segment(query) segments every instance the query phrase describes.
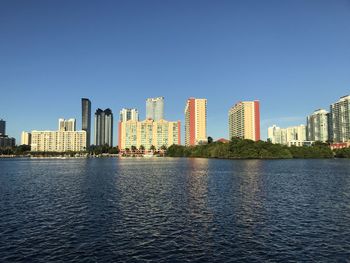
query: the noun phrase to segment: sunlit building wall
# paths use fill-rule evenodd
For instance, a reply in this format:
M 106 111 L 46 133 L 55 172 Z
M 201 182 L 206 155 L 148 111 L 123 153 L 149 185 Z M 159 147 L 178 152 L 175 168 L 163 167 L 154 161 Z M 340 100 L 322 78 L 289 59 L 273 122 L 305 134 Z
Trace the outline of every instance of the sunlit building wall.
M 188 98 L 185 109 L 185 146 L 192 146 L 207 142 L 207 99 Z
M 168 147 L 174 144 L 180 144 L 181 140 L 180 134 L 181 128 L 180 121 L 174 122 L 164 120 L 156 121 L 150 119 L 142 121 L 128 121 L 119 123 L 121 132 L 120 133 L 120 141 L 119 146 L 121 150 L 129 149 L 133 146 L 139 149 L 142 145 L 145 150 L 149 150 L 152 145 L 157 149 L 161 149 L 162 146 Z
M 240 102 L 236 104 L 230 109 L 228 114 L 229 124 L 229 138 L 235 137 L 243 139 L 248 139 L 256 141 L 260 140 L 260 102 L 256 100 L 257 101 L 246 101 Z

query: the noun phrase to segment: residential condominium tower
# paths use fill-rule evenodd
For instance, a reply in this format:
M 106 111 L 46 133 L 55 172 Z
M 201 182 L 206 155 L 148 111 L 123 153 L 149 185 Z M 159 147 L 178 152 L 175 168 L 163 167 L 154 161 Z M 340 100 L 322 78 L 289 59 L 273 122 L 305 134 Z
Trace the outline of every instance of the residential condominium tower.
M 131 120 L 136 121 L 140 120 L 139 119 L 138 110 L 134 108 L 132 109 L 123 108 L 120 112 L 120 117 L 119 121 L 123 122 Z
M 237 137 L 243 139 L 248 139 L 256 141 L 260 140 L 260 104 L 258 100 L 253 101 L 247 101 L 239 102 L 232 107 L 229 111 L 228 115 L 229 123 L 229 138 Z
M 0 119 L 0 135 L 5 135 L 6 133 L 6 121 L 2 119 Z
M 121 147 L 122 133 L 122 122 L 131 121 L 139 121 L 139 119 L 138 110 L 134 108 L 131 109 L 127 108 L 122 108 L 124 109 L 120 110 L 120 116 L 118 124 L 118 144 L 119 148 Z
M 82 130 L 86 132 L 86 143 L 87 147 L 89 147 L 91 142 L 91 104 L 90 100 L 86 98 L 82 98 L 81 100 L 82 104 Z
M 98 146 L 107 145 L 111 147 L 113 146 L 113 115 L 111 110 L 110 109 L 102 110 L 101 109 L 97 109 L 95 113 L 95 145 Z
M 6 121 L 1 119 L 0 120 L 0 148 L 13 147 L 14 147 L 16 142 L 14 138 L 10 137 L 9 138 L 6 134 Z
M 185 146 L 192 146 L 207 142 L 207 99 L 188 98 L 185 109 Z
M 21 145 L 31 145 L 31 133 L 24 131 L 21 134 Z
M 60 118 L 59 121 L 59 131 L 76 131 L 76 120 L 73 118 L 66 120 L 62 118 Z
M 342 142 L 346 142 L 350 141 L 350 95 L 342 97 L 341 96 L 340 100 L 330 105 L 331 130 L 332 136 L 330 136 L 331 140 L 336 143 Z
M 326 142 L 329 140 L 328 129 L 329 118 L 329 114 L 326 110 L 322 109 L 318 109 L 320 110 L 316 110 L 312 115 L 307 116 L 307 123 L 306 132 L 307 140 L 310 141 L 317 141 Z
M 159 97 L 155 98 L 148 98 L 146 101 L 146 119 L 151 119 L 157 121 L 164 119 L 164 97 Z

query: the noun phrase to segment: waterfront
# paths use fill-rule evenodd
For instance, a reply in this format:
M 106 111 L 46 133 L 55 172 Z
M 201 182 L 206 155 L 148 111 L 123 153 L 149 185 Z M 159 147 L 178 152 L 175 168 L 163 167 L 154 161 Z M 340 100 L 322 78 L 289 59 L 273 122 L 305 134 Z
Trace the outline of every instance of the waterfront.
M 121 261 L 138 262 L 185 262 L 280 261 L 286 262 L 290 261 L 345 262 L 350 259 L 350 162 L 346 160 L 228 160 L 171 158 L 127 159 L 92 159 L 43 160 L 13 159 L 0 160 L 0 262 L 70 262 L 74 261 L 89 262 L 117 262 Z

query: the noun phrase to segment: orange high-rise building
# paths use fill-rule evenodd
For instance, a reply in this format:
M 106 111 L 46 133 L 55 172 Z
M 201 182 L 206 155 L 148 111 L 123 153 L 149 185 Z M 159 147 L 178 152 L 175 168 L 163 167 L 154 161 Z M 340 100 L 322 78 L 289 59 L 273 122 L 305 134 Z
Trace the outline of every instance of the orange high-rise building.
M 198 144 L 207 142 L 207 99 L 203 99 L 189 98 L 187 101 L 185 109 L 185 146 L 193 146 Z

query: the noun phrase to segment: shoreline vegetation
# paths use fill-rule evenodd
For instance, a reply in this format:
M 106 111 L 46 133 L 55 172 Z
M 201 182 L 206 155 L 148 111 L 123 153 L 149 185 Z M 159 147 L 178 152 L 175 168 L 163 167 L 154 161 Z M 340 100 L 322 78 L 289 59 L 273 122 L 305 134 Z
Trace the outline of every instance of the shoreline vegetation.
M 289 147 L 281 144 L 272 144 L 271 142 L 259 141 L 256 142 L 251 140 L 233 138 L 227 143 L 210 141 L 210 143 L 201 145 L 193 146 L 173 145 L 166 149 L 166 147 L 159 151 L 152 151 L 152 156 L 159 157 L 175 157 L 198 158 L 238 159 L 319 159 L 342 158 L 350 158 L 350 148 L 331 150 L 329 144 L 320 142 L 316 142 L 311 146 L 304 146 L 300 147 L 294 146 Z M 85 158 L 108 157 L 124 157 L 128 158 L 139 157 L 146 157 L 144 150 L 139 150 L 134 147 L 123 152 L 119 151 L 118 147 L 98 146 L 93 146 L 89 147 L 88 151 L 80 152 L 30 152 L 30 146 L 25 145 L 21 145 L 10 148 L 0 149 L 0 158 L 14 158 L 18 157 L 23 158 Z
M 300 146 L 302 147 L 293 146 L 289 147 L 281 144 L 272 144 L 271 142 L 259 141 L 256 142 L 251 140 L 244 139 L 232 138 L 232 140 L 227 143 L 219 142 L 213 142 L 206 144 L 195 146 L 189 146 L 173 145 L 168 148 L 166 156 L 173 157 L 194 157 L 209 158 L 232 159 L 309 159 L 342 158 L 350 158 L 350 148 L 346 148 L 334 150 L 331 149 L 328 143 L 316 142 L 311 146 Z

